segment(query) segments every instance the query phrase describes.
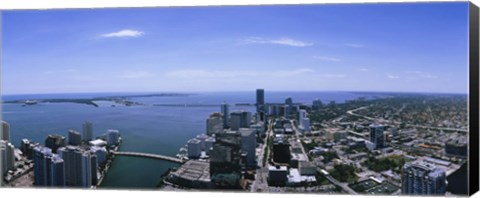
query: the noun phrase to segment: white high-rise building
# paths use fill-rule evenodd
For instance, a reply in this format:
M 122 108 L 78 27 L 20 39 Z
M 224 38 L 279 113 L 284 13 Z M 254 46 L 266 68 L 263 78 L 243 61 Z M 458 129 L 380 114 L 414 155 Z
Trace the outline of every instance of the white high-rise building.
M 195 138 L 191 139 L 187 142 L 187 149 L 188 157 L 191 158 L 196 158 L 200 157 L 201 153 L 201 140 L 199 140 Z
M 107 156 L 108 152 L 105 147 L 93 146 L 90 148 L 91 153 L 96 155 L 97 157 L 97 164 L 102 165 L 100 164 L 105 164 L 107 160 Z
M 427 163 L 423 161 L 414 161 L 405 164 L 402 170 L 402 194 L 409 195 L 445 195 L 446 187 L 446 175 L 445 170 L 437 167 L 433 164 Z
M 241 128 L 249 128 L 251 123 L 251 113 L 247 111 L 235 111 L 230 114 L 230 129 L 235 131 L 240 129 Z
M 1 170 L 2 176 L 6 174 L 8 171 L 13 169 L 14 168 L 15 160 L 14 149 L 15 149 L 13 145 L 7 141 L 3 140 L 0 140 L 0 156 Z
M 57 151 L 60 157 L 62 157 L 65 163 L 65 177 L 67 186 L 80 187 L 90 187 L 96 184 L 97 176 L 97 166 L 98 168 L 97 160 L 97 156 L 76 146 L 67 145 L 69 146 L 59 148 Z
M 107 143 L 107 145 L 114 145 L 118 143 L 119 142 L 120 134 L 118 130 L 110 129 L 108 129 L 105 136 Z

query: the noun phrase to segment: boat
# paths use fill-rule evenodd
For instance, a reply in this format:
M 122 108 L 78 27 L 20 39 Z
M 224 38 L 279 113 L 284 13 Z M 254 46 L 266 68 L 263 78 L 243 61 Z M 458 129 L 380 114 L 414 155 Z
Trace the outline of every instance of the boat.
M 26 100 L 24 103 L 27 105 L 33 105 L 38 103 L 38 101 L 34 100 Z

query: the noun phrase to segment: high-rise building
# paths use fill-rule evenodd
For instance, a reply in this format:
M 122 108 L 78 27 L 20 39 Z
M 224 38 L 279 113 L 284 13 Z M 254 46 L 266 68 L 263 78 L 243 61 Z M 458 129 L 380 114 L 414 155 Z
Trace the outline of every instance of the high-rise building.
M 92 185 L 96 185 L 97 177 L 97 167 L 98 167 L 96 155 L 91 153 L 90 151 L 86 151 L 76 146 L 68 145 L 65 147 L 59 148 L 58 151 L 59 154 L 63 159 L 65 163 L 65 177 L 67 186 L 80 187 L 91 187 Z
M 0 139 L 1 140 L 9 141 L 10 143 L 10 127 L 8 123 L 4 121 L 1 121 L 2 125 Z
M 1 172 L 3 175 L 7 173 L 10 170 L 14 169 L 15 160 L 14 149 L 15 149 L 13 145 L 9 142 L 4 140 L 0 140 L 0 158 Z
M 68 144 L 77 146 L 80 145 L 81 145 L 82 136 L 81 135 L 78 131 L 73 130 L 69 130 L 68 135 Z
M 314 110 L 319 110 L 323 105 L 323 104 L 320 99 L 316 99 L 313 101 L 312 108 Z
M 251 123 L 251 113 L 247 111 L 235 111 L 230 114 L 230 129 L 233 130 L 237 130 L 240 128 L 249 128 Z
M 188 140 L 187 142 L 187 153 L 189 158 L 193 159 L 195 158 L 199 158 L 201 154 L 201 140 L 199 140 L 195 138 Z
M 423 161 L 413 161 L 405 164 L 402 170 L 402 194 L 409 195 L 444 195 L 446 190 L 446 175 L 445 170 L 437 167 L 433 164 L 427 163 Z
M 264 93 L 264 89 L 257 89 L 256 92 L 256 109 L 257 113 L 261 112 L 265 112 L 265 102 Z
M 83 141 L 89 141 L 93 139 L 93 132 L 92 123 L 88 121 L 87 121 L 83 123 L 83 128 L 82 135 Z
M 97 163 L 99 165 L 104 165 L 107 161 L 107 157 L 108 153 L 105 147 L 93 146 L 90 148 L 91 153 L 96 155 Z
M 107 145 L 109 146 L 118 144 L 119 143 L 120 135 L 119 131 L 114 129 L 108 129 L 105 136 L 106 136 Z
M 224 122 L 223 124 L 222 114 L 217 112 L 216 113 L 212 113 L 207 120 L 207 134 L 210 135 L 223 132 L 224 127 L 223 126 Z
M 221 108 L 221 112 L 223 116 L 223 127 L 225 128 L 229 128 L 229 106 L 225 101 L 223 104 L 222 102 Z
M 216 134 L 215 139 L 215 143 L 213 144 L 213 148 L 210 153 L 210 174 L 212 183 L 217 187 L 224 188 L 234 188 L 238 187 L 241 174 L 242 161 L 241 148 L 241 134 L 237 131 L 228 131 L 224 133 Z
M 66 145 L 65 138 L 66 137 L 59 135 L 55 134 L 51 134 L 49 135 L 48 135 L 45 141 L 45 146 L 51 149 L 53 153 L 57 153 L 57 149 Z
M 34 142 L 33 142 L 27 139 L 22 139 L 21 141 L 20 150 L 22 151 L 23 155 L 27 157 L 29 159 L 33 159 L 33 149 L 41 144 Z
M 54 186 L 58 187 L 65 186 L 65 170 L 64 163 L 63 159 L 59 156 L 55 154 L 53 154 L 50 148 L 41 146 L 36 146 L 33 151 L 34 159 L 35 166 L 34 164 L 34 186 Z
M 282 137 L 276 137 L 274 140 L 272 148 L 273 152 L 273 161 L 277 163 L 288 164 L 290 163 L 291 155 L 290 148 L 290 144 Z
M 254 130 L 255 129 L 247 128 L 241 128 L 240 127 L 239 132 L 241 135 L 241 149 L 246 155 L 246 162 L 245 162 L 247 166 L 254 167 L 256 166 L 256 134 Z
M 293 101 L 291 97 L 287 97 L 285 100 L 285 113 L 283 114 L 290 115 L 292 112 L 293 114 Z
M 370 130 L 370 141 L 376 149 L 382 148 L 384 145 L 384 130 L 382 125 L 376 124 L 372 124 L 369 126 Z

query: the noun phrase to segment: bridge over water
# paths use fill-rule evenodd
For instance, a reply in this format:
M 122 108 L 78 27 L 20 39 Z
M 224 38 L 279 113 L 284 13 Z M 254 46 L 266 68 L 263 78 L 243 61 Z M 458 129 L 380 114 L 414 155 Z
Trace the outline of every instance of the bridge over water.
M 112 151 L 112 154 L 117 155 L 130 156 L 141 157 L 157 159 L 169 161 L 178 163 L 182 163 L 181 164 L 185 162 L 186 161 L 175 157 L 167 156 L 163 155 L 146 153 L 136 152 L 124 152 Z

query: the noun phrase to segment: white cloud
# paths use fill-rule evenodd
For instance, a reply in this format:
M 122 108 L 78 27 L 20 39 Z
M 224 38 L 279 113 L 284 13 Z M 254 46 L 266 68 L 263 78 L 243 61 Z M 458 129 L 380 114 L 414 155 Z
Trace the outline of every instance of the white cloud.
M 341 59 L 333 57 L 325 56 L 314 56 L 315 60 L 316 59 L 327 61 L 337 62 L 341 61 Z
M 250 37 L 243 40 L 243 41 L 248 44 L 273 44 L 289 46 L 296 47 L 306 47 L 314 45 L 312 44 L 314 43 L 303 42 L 305 41 L 296 40 L 289 38 L 272 39 L 268 39 L 257 37 Z
M 369 69 L 367 68 L 360 68 L 359 70 L 363 72 L 369 71 Z
M 144 32 L 136 30 L 129 29 L 125 29 L 116 32 L 106 33 L 99 36 L 107 38 L 117 37 L 120 38 L 135 37 L 139 37 L 144 35 Z
M 360 48 L 364 47 L 364 45 L 356 43 L 346 43 L 345 46 L 356 48 Z
M 118 76 L 121 78 L 132 79 L 146 78 L 155 76 L 156 75 L 152 73 L 147 71 L 124 71 L 122 75 Z
M 271 72 L 267 71 L 245 70 L 210 70 L 190 69 L 171 71 L 165 74 L 169 77 L 180 78 L 185 78 L 189 79 L 194 78 L 209 78 L 216 79 L 220 78 L 227 79 L 235 78 L 256 77 L 286 77 L 305 74 L 314 72 L 314 70 L 307 68 L 299 68 L 301 69 L 289 70 L 279 70 Z
M 392 79 L 397 79 L 401 77 L 397 76 L 388 74 L 387 77 L 387 78 Z

